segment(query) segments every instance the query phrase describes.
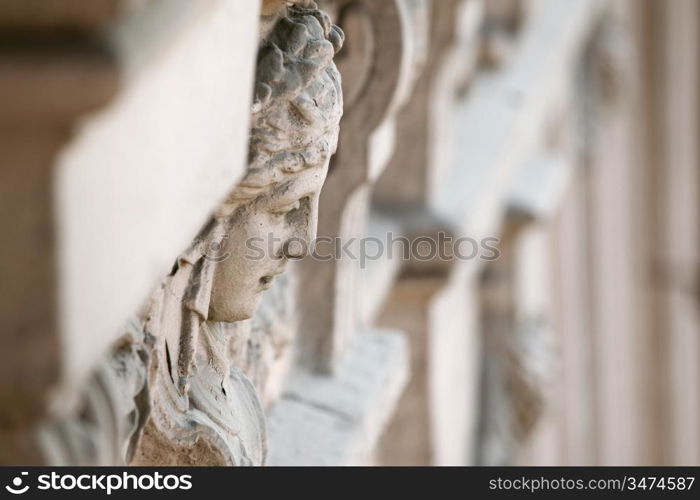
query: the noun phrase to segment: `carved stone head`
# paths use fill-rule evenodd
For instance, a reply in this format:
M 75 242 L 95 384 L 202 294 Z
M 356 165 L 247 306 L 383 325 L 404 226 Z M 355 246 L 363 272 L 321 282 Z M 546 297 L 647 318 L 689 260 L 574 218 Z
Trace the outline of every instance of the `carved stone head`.
M 215 214 L 214 229 L 205 234 L 209 247 L 216 245 L 216 271 L 213 275 L 212 290 L 207 320 L 231 322 L 251 318 L 258 306 L 263 291 L 270 287 L 274 277 L 283 271 L 288 259 L 304 257 L 315 237 L 319 195 L 327 173 L 329 161 L 337 146 L 339 123 L 343 110 L 340 76 L 333 62 L 333 57 L 343 43 L 343 32 L 331 23 L 327 15 L 310 2 L 308 8 L 290 5 L 286 16 L 281 17 L 262 44 L 258 58 L 252 119 L 248 169 L 246 174 Z

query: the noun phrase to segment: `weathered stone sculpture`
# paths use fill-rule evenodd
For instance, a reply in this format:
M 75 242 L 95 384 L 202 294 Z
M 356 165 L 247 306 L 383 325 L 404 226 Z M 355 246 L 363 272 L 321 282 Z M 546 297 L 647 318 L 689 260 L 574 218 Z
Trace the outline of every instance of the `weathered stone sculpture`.
M 191 247 L 179 257 L 173 271 L 153 298 L 146 324 L 146 332 L 156 338 L 149 378 L 153 406 L 133 462 L 139 464 L 259 465 L 265 462 L 265 429 L 262 408 L 252 382 L 230 361 L 241 356 L 234 346 L 247 344 L 245 340 L 230 335 L 247 335 L 250 329 L 230 325 L 252 317 L 275 276 L 282 273 L 288 260 L 303 257 L 316 233 L 318 199 L 330 158 L 335 151 L 342 108 L 341 80 L 332 60 L 343 41 L 343 33 L 311 1 L 308 8 L 291 6 L 267 35 L 259 54 L 253 110 L 248 172 L 217 211 Z

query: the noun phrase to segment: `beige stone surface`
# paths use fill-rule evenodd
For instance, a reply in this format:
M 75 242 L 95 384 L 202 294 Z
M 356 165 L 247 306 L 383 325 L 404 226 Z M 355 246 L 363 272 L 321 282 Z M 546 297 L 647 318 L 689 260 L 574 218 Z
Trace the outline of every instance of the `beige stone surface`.
M 680 465 L 700 462 L 699 153 L 699 6 L 696 0 L 199 0 L 7 0 L 0 3 L 0 275 L 0 353 L 0 464 L 95 465 Z M 460 258 L 448 249 L 434 258 L 403 254 L 402 244 L 446 237 L 499 240 L 499 256 Z M 323 262 L 308 255 L 316 235 L 339 239 L 323 246 L 355 252 Z M 379 256 L 360 255 L 361 238 L 370 236 L 392 246 Z
M 276 466 L 319 466 L 364 465 L 370 460 L 380 437 L 393 413 L 408 376 L 408 347 L 403 333 L 384 329 L 371 329 L 359 333 L 352 339 L 346 355 L 336 369 L 334 376 L 315 373 L 307 367 L 300 366 L 291 373 L 280 398 L 267 412 L 270 455 L 267 465 Z

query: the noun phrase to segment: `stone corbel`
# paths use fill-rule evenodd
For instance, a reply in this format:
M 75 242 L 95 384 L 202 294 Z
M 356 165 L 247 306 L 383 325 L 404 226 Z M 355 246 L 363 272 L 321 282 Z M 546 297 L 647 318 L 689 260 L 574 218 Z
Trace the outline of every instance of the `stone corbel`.
M 534 0 L 487 0 L 485 4 L 485 14 L 481 32 L 482 38 L 479 63 L 486 69 L 495 69 L 506 63 L 513 53 L 517 38 L 527 19 L 528 10 L 532 8 L 531 4 Z
M 395 150 L 384 172 L 373 188 L 374 200 L 378 205 L 392 206 L 426 205 L 440 188 L 445 173 L 452 164 L 453 106 L 460 88 L 465 85 L 475 64 L 479 42 L 477 36 L 483 8 L 479 0 L 442 0 L 431 3 L 429 48 L 425 66 L 420 73 L 409 101 L 398 114 Z
M 378 325 L 406 331 L 411 347 L 411 378 L 397 409 L 397 418 L 389 425 L 379 453 L 380 462 L 388 465 L 465 464 L 469 425 L 469 393 L 466 389 L 458 396 L 438 387 L 450 387 L 456 375 L 466 381 L 474 364 L 469 360 L 468 331 L 475 318 L 468 305 L 475 297 L 475 290 L 458 270 L 451 243 L 462 235 L 454 220 L 439 216 L 432 208 L 432 201 L 444 191 L 459 186 L 446 186 L 443 179 L 454 165 L 452 137 L 455 133 L 453 122 L 454 106 L 477 61 L 479 43 L 478 34 L 483 8 L 482 1 L 435 1 L 432 6 L 430 43 L 426 66 L 420 76 L 410 100 L 400 113 L 395 152 L 386 170 L 375 186 L 373 201 L 375 213 L 392 220 L 406 239 L 405 258 L 397 279 L 376 319 Z M 407 431 L 417 436 L 411 440 L 403 439 Z M 439 363 L 434 362 L 437 351 L 443 353 Z M 421 253 L 432 253 L 432 257 L 426 259 Z
M 345 99 L 345 113 L 342 121 L 338 152 L 332 163 L 321 200 L 318 236 L 329 239 L 317 245 L 317 254 L 329 259 L 308 258 L 300 263 L 299 289 L 305 300 L 299 304 L 300 318 L 300 354 L 302 363 L 322 371 L 330 371 L 343 352 L 357 325 L 356 299 L 358 291 L 359 266 L 357 260 L 340 255 L 339 248 L 344 244 L 356 257 L 358 246 L 350 241 L 364 236 L 366 213 L 369 201 L 369 188 L 385 166 L 393 150 L 396 113 L 408 96 L 425 54 L 427 3 L 403 0 L 380 1 L 368 0 L 345 0 L 332 3 L 337 13 L 337 21 L 347 34 L 348 44 L 338 57 L 338 66 L 342 76 Z
M 578 91 L 581 96 L 582 136 L 585 151 L 593 151 L 602 140 L 600 136 L 602 128 L 599 124 L 632 105 L 640 98 L 642 86 L 634 80 L 635 65 L 639 64 L 640 55 L 633 50 L 632 34 L 619 15 L 612 9 L 602 15 L 588 41 L 579 68 L 581 84 Z
M 480 310 L 483 344 L 478 436 L 475 461 L 479 465 L 509 465 L 516 464 L 551 405 L 558 368 L 556 361 L 559 341 L 552 332 L 554 296 L 548 265 L 552 260 L 551 229 L 562 202 L 569 190 L 574 167 L 557 155 L 543 154 L 526 166 L 517 179 L 509 197 L 501 238 L 499 259 L 485 265 L 480 277 Z

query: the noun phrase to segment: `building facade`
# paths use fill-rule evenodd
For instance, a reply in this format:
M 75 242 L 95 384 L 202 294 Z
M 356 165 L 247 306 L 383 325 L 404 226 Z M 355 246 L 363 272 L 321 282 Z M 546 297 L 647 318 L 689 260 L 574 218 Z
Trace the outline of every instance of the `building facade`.
M 694 0 L 94 0 L 0 1 L 0 138 L 1 272 L 0 464 L 78 465 L 696 465 L 700 463 L 700 84 L 700 4 Z

